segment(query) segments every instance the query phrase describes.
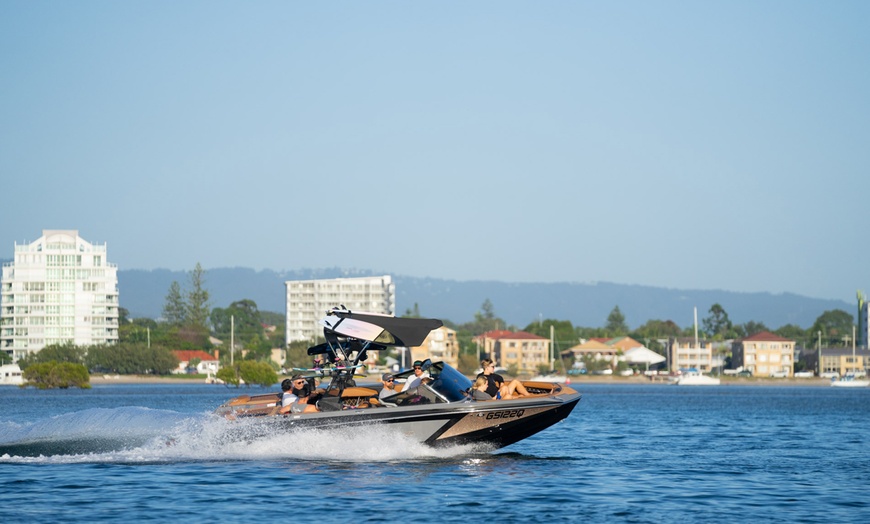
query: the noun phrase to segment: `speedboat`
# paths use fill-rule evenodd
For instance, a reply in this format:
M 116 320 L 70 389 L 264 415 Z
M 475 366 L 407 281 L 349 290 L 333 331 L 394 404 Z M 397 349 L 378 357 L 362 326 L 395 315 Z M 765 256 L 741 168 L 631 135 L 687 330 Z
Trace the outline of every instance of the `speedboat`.
M 321 378 L 330 382 L 316 403 L 318 412 L 279 414 L 281 394 L 245 395 L 230 400 L 217 408 L 216 413 L 230 419 L 257 418 L 268 431 L 291 431 L 299 429 L 324 429 L 360 426 L 383 425 L 419 442 L 435 447 L 474 443 L 486 444 L 494 448 L 504 447 L 531 436 L 566 418 L 581 399 L 581 394 L 566 385 L 539 381 L 523 381 L 530 395 L 508 400 L 474 400 L 471 396 L 472 381 L 445 362 L 424 361 L 422 367 L 427 376 L 419 385 L 378 400 L 381 384 L 357 384 L 354 374 L 367 358 L 367 352 L 383 350 L 390 346 L 420 346 L 430 331 L 443 325 L 438 319 L 402 318 L 333 308 L 322 321 L 326 342 L 308 349 L 308 355 L 325 355 L 324 366 L 299 370 L 308 378 Z M 395 375 L 398 380 L 406 379 L 414 373 L 410 370 Z

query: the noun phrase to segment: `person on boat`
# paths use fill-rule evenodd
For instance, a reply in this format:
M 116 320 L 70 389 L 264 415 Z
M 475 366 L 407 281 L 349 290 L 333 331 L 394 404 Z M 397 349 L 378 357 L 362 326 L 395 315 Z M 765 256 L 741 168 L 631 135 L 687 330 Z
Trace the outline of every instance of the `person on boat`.
M 291 401 L 288 405 L 283 405 L 283 397 L 282 400 L 282 407 L 279 411 L 280 414 L 293 413 L 304 413 L 317 412 L 318 410 L 315 404 L 309 404 L 309 400 L 313 393 L 311 385 L 308 382 L 302 375 L 296 375 L 290 379 L 291 385 L 290 394 L 296 397 L 296 401 Z M 284 386 L 285 379 L 282 383 L 282 390 Z
M 529 395 L 528 391 L 519 380 L 514 379 L 509 383 L 505 383 L 504 379 L 501 375 L 494 373 L 495 369 L 495 362 L 489 359 L 482 359 L 481 364 L 482 372 L 477 377 L 483 377 L 489 382 L 486 391 L 492 398 L 511 399 Z
M 290 412 L 291 406 L 294 403 L 298 400 L 298 396 L 292 393 L 293 385 L 293 381 L 290 379 L 284 379 L 281 384 L 281 388 L 283 392 L 281 401 L 282 403 L 278 413 L 284 414 Z
M 415 387 L 421 385 L 426 377 L 422 368 L 423 362 L 419 360 L 415 360 L 413 364 L 414 375 L 408 377 L 402 389 L 403 392 Z
M 383 373 L 381 380 L 383 386 L 379 394 L 378 398 L 381 402 L 385 398 L 393 395 L 397 393 L 395 389 L 395 380 L 393 375 L 389 373 Z
M 486 392 L 488 385 L 488 380 L 482 376 L 478 376 L 475 381 L 470 391 L 472 399 L 482 401 L 488 400 L 492 400 L 494 398 Z

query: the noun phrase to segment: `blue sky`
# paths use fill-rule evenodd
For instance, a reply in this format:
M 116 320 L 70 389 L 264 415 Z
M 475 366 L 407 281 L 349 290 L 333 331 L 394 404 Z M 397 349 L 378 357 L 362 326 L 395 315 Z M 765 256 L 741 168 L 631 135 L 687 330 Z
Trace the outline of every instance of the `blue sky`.
M 611 282 L 686 289 L 783 292 L 853 301 L 856 289 L 870 290 L 865 213 L 870 186 L 870 3 L 862 1 L 383 2 L 7 1 L 0 3 L 0 156 L 3 202 L 0 218 L 0 258 L 11 258 L 14 243 L 32 242 L 46 229 L 77 229 L 88 241 L 108 244 L 109 259 L 123 269 L 248 267 L 273 270 L 340 267 L 446 279 L 522 282 Z

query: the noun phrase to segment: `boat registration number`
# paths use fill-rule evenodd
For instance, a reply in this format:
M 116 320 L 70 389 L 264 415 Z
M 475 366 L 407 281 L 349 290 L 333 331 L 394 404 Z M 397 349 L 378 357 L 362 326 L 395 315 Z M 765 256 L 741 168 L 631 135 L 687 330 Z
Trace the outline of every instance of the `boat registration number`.
M 487 413 L 485 418 L 488 420 L 497 419 L 503 419 L 518 418 L 522 417 L 524 413 L 524 409 L 519 409 L 515 410 L 511 410 L 491 412 Z

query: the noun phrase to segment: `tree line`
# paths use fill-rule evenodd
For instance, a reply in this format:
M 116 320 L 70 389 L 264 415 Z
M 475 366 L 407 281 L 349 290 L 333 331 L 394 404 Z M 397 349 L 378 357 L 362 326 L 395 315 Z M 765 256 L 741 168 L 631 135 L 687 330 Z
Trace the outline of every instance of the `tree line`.
M 218 349 L 222 368 L 231 368 L 233 375 L 220 377 L 231 383 L 263 383 L 273 377 L 268 373 L 281 369 L 272 360 L 272 348 L 281 348 L 286 350 L 285 368 L 310 367 L 310 358 L 307 354 L 308 342 L 297 342 L 285 347 L 285 314 L 259 310 L 255 301 L 248 299 L 235 300 L 225 308 L 213 307 L 206 284 L 206 272 L 198 262 L 184 284 L 174 281 L 167 290 L 161 319 L 139 318 L 132 319 L 124 308 L 119 309 L 119 343 L 112 346 L 75 347 L 70 344 L 46 347 L 40 352 L 21 359 L 20 364 L 24 370 L 32 364 L 51 362 L 78 364 L 95 373 L 142 374 L 165 375 L 176 369 L 179 363 L 172 350 L 202 350 L 213 355 Z M 671 320 L 652 319 L 635 329 L 630 329 L 619 307 L 615 305 L 601 327 L 574 326 L 570 320 L 540 319 L 522 327 L 509 324 L 498 316 L 491 301 L 487 298 L 471 321 L 459 324 L 445 319 L 445 325 L 456 330 L 460 353 L 460 371 L 469 372 L 478 367 L 478 353 L 472 338 L 493 330 L 524 331 L 548 338 L 553 327 L 556 354 L 586 339 L 629 336 L 643 343 L 652 350 L 664 355 L 666 349 L 660 341 L 673 337 L 689 337 L 694 335 L 694 326 L 681 327 Z M 848 346 L 852 334 L 853 316 L 842 310 L 825 311 L 808 330 L 792 324 L 770 329 L 763 322 L 753 321 L 737 324 L 731 321 L 724 307 L 717 303 L 712 306 L 699 327 L 699 337 L 710 340 L 736 339 L 767 331 L 795 341 L 799 347 L 811 347 L 820 339 L 824 347 Z M 420 306 L 415 304 L 400 316 L 421 317 Z M 231 336 L 238 350 L 231 355 L 228 349 Z M 388 355 L 378 355 L 382 365 Z M 245 362 L 256 362 L 263 365 L 252 365 Z
M 490 300 L 486 299 L 472 321 L 461 324 L 445 321 L 445 325 L 457 331 L 457 337 L 460 347 L 460 365 L 464 370 L 477 368 L 476 349 L 472 339 L 486 332 L 495 330 L 524 331 L 546 338 L 550 337 L 551 325 L 553 330 L 556 355 L 584 340 L 628 336 L 642 343 L 650 349 L 662 355 L 666 355 L 666 348 L 663 342 L 670 338 L 694 337 L 694 325 L 681 327 L 672 320 L 650 319 L 636 329 L 630 329 L 618 305 L 613 308 L 601 327 L 574 326 L 570 320 L 550 319 L 541 319 L 532 322 L 523 327 L 509 324 L 495 314 L 494 307 Z M 809 328 L 805 329 L 792 323 L 773 329 L 758 321 L 748 321 L 741 324 L 732 322 L 725 308 L 717 303 L 712 305 L 698 327 L 699 339 L 721 341 L 745 338 L 765 331 L 795 341 L 797 347 L 810 348 L 821 342 L 823 347 L 848 347 L 851 343 L 854 316 L 844 310 L 838 309 L 823 312 Z M 407 309 L 403 316 L 420 317 L 420 307 L 415 303 L 413 309 Z M 590 363 L 590 369 L 595 369 L 595 363 Z M 541 372 L 549 371 L 543 365 Z

